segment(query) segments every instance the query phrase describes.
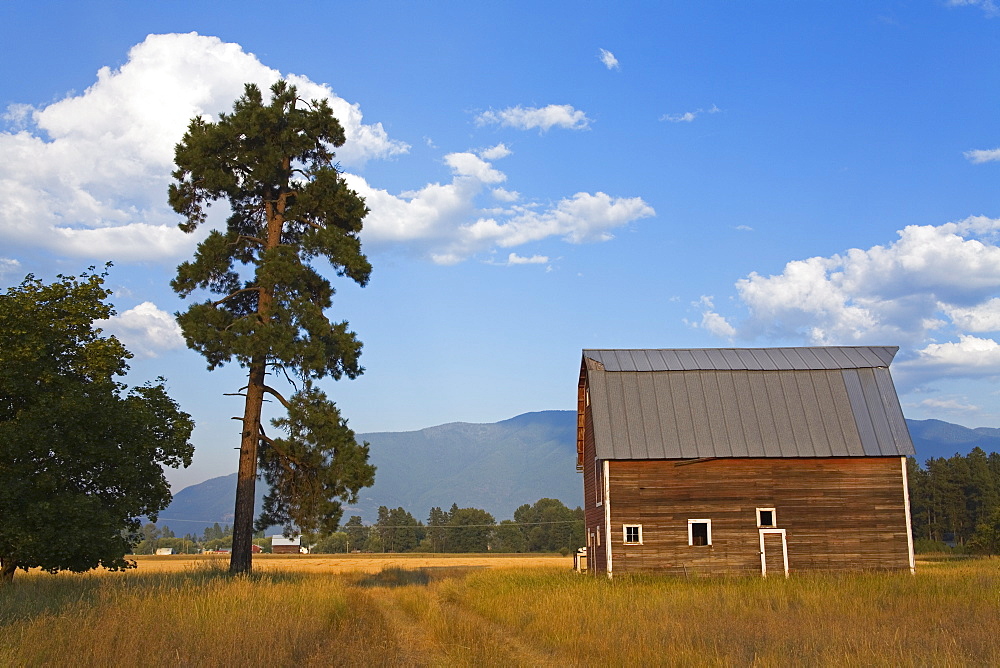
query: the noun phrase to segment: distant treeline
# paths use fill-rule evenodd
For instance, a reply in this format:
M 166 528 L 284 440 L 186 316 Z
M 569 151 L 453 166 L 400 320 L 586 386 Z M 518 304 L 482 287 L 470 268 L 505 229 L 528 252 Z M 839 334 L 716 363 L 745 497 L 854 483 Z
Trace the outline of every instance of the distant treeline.
M 390 509 L 384 506 L 379 508 L 377 522 L 366 527 L 359 516 L 351 516 L 340 531 L 321 537 L 312 544 L 311 553 L 374 552 L 434 552 L 439 553 L 500 552 L 505 553 L 528 552 L 571 552 L 584 545 L 584 516 L 582 508 L 570 509 L 557 499 L 542 498 L 533 505 L 525 504 L 516 509 L 512 520 L 503 520 L 498 523 L 489 512 L 476 508 L 460 508 L 455 504 L 447 511 L 439 507 L 431 508 L 426 522 L 419 521 L 403 508 Z
M 513 519 L 497 522 L 489 512 L 476 508 L 459 508 L 455 503 L 447 512 L 439 507 L 431 508 L 426 522 L 415 519 L 412 514 L 401 507 L 393 509 L 383 506 L 379 508 L 377 522 L 365 526 L 360 516 L 351 516 L 339 531 L 327 535 L 303 536 L 303 543 L 313 553 L 378 552 L 444 552 L 461 553 L 493 551 L 507 553 L 530 552 L 571 552 L 584 545 L 584 514 L 582 508 L 570 509 L 557 499 L 544 498 L 531 505 L 525 504 L 515 510 Z M 230 548 L 232 544 L 232 527 L 216 524 L 205 528 L 202 534 L 189 534 L 179 537 L 166 525 L 160 528 L 150 522 L 143 526 L 143 539 L 134 548 L 134 554 L 152 554 L 159 548 L 172 548 L 175 553 L 193 553 Z M 255 535 L 254 542 L 265 552 L 270 552 L 270 539 L 260 533 Z
M 1000 552 L 1000 452 L 987 454 L 978 446 L 965 456 L 957 454 L 949 458 L 929 458 L 923 467 L 919 467 L 915 459 L 909 457 L 908 478 L 914 539 L 921 545 L 946 543 L 992 554 Z

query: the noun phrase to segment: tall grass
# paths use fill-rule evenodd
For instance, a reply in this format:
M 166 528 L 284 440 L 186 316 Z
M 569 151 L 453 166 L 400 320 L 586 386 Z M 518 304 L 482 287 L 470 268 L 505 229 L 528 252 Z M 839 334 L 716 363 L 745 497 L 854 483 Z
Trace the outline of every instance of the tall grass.
M 551 569 L 430 569 L 413 575 L 391 570 L 378 577 L 268 571 L 252 577 L 231 578 L 210 566 L 183 573 L 137 573 L 79 576 L 19 575 L 13 586 L 0 588 L 0 665 L 231 665 L 240 664 L 386 666 L 685 665 L 1000 665 L 1000 559 L 937 563 L 922 567 L 914 578 L 906 574 L 796 575 L 791 578 L 686 579 L 645 576 L 600 578 Z
M 582 578 L 568 574 L 529 572 L 486 572 L 470 575 L 457 599 L 460 605 L 505 629 L 511 636 L 568 664 L 638 665 L 1000 665 L 1000 559 L 926 567 L 914 577 L 901 574 L 799 575 L 791 578 L 671 579 L 654 577 Z
M 389 655 L 396 651 L 395 640 L 381 617 L 371 606 L 358 605 L 353 592 L 333 577 L 270 573 L 257 576 L 233 578 L 207 570 L 193 573 L 101 575 L 66 577 L 29 576 L 0 591 L 0 666 L 41 665 L 257 665 L 265 662 L 277 665 L 336 665 L 346 651 L 361 665 L 367 657 Z

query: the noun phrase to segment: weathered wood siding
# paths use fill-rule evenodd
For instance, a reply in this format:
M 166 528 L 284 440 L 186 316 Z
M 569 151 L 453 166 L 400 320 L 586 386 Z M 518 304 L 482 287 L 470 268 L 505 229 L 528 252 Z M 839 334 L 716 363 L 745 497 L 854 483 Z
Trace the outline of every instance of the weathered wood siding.
M 585 427 L 582 470 L 584 486 L 584 503 L 588 552 L 587 569 L 592 572 L 605 572 L 607 538 L 605 528 L 605 511 L 603 505 L 597 505 L 599 479 L 596 474 L 595 459 L 596 447 L 595 443 L 592 412 L 586 402 L 584 393 L 580 401 Z M 584 387 L 580 392 L 586 392 Z
M 756 508 L 776 508 L 776 528 L 786 529 L 789 571 L 825 570 L 910 569 L 902 464 L 899 457 L 859 458 L 727 458 L 678 464 L 678 460 L 609 461 L 612 573 L 652 571 L 688 574 L 761 573 L 761 561 Z M 604 522 L 604 508 L 594 505 L 593 437 L 589 437 L 585 453 L 584 471 L 588 532 Z M 688 519 L 711 519 L 711 546 L 688 546 Z M 623 524 L 642 524 L 643 545 L 624 545 Z M 608 536 L 602 536 L 602 546 L 595 550 L 591 569 L 602 573 Z M 773 562 L 768 554 L 769 572 Z

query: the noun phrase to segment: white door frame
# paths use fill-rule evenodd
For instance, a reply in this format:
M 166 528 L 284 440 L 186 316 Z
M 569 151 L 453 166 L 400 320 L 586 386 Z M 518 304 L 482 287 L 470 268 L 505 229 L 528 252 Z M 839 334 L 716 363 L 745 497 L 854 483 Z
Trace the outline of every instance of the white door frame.
M 784 576 L 787 578 L 789 573 L 788 566 L 788 559 L 786 533 L 786 529 L 759 528 L 760 553 L 762 576 L 767 578 L 767 572 L 764 537 L 765 534 L 780 534 L 782 541 L 782 549 Z

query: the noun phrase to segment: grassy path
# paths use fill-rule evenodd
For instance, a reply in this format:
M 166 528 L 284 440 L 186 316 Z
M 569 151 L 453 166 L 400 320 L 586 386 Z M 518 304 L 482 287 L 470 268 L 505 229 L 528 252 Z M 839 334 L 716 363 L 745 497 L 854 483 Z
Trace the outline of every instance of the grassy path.
M 461 586 L 458 580 L 445 580 L 425 586 L 413 585 L 402 587 L 378 587 L 367 590 L 364 594 L 371 605 L 379 611 L 394 635 L 399 648 L 398 665 L 419 666 L 523 666 L 559 665 L 554 656 L 536 650 L 509 632 L 501 625 L 490 621 L 463 604 L 457 594 Z

